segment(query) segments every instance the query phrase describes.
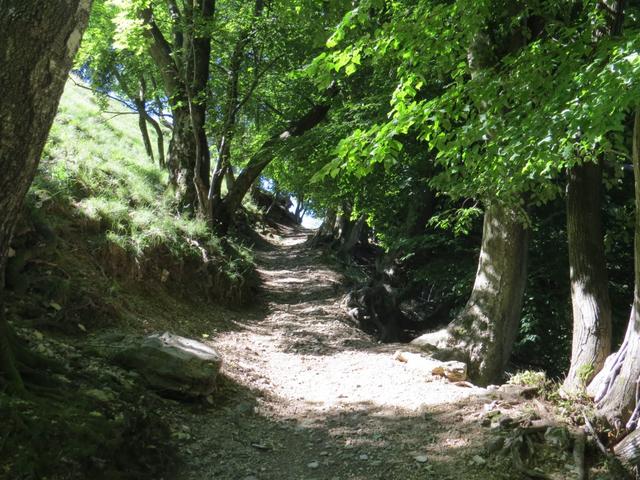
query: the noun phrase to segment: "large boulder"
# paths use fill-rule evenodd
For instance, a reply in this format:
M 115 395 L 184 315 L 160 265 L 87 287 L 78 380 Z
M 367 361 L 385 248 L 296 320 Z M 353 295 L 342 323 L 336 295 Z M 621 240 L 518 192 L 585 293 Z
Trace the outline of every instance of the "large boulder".
M 119 344 L 114 346 L 112 358 L 115 362 L 140 374 L 150 387 L 162 393 L 177 394 L 191 397 L 206 396 L 212 393 L 216 386 L 216 380 L 222 364 L 222 359 L 214 349 L 198 341 L 166 332 L 145 337 L 125 337 Z

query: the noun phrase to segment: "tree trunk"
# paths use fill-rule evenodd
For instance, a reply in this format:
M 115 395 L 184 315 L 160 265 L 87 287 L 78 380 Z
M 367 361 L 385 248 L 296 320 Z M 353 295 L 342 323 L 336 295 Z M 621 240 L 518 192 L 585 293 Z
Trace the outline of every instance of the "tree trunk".
M 235 182 L 235 175 L 234 175 L 232 167 L 228 166 L 226 170 L 224 175 L 227 189 L 227 191 L 229 191 L 233 189 Z
M 329 208 L 326 212 L 322 223 L 316 232 L 311 241 L 311 246 L 316 246 L 322 243 L 326 242 L 330 243 L 335 240 L 334 234 L 337 216 L 336 210 L 333 208 Z
M 468 355 L 470 376 L 480 384 L 487 384 L 500 379 L 508 362 L 519 328 L 523 297 L 526 281 L 528 232 L 514 211 L 498 205 L 490 205 L 485 212 L 482 244 L 477 273 L 472 292 L 463 312 L 454 323 L 451 332 Z
M 305 209 L 304 204 L 304 195 L 302 194 L 298 194 L 296 200 L 297 198 L 297 203 L 296 208 L 294 214 L 295 219 L 298 224 L 301 224 Z
M 156 133 L 157 151 L 158 149 L 159 166 L 164 168 L 166 164 L 164 146 L 164 135 L 162 130 L 158 121 L 157 121 L 147 113 L 146 116 L 146 120 L 151 124 L 154 129 Z
M 635 221 L 635 260 L 634 265 L 635 277 L 634 298 L 627 330 L 624 340 L 618 351 L 607 359 L 605 366 L 589 385 L 588 392 L 594 395 L 598 410 L 613 426 L 620 430 L 626 425 L 627 430 L 636 430 L 640 414 L 640 405 L 637 401 L 637 394 L 640 377 L 640 226 L 640 109 L 635 111 L 633 141 L 633 162 L 635 181 L 635 200 L 636 204 Z
M 173 109 L 173 124 L 172 135 L 170 140 L 167 161 L 169 172 L 170 181 L 176 191 L 176 196 L 181 209 L 188 210 L 194 210 L 197 202 L 194 181 L 194 173 L 196 153 L 196 146 L 194 134 L 192 128 L 189 110 L 184 107 Z
M 362 234 L 363 230 L 366 226 L 366 220 L 365 215 L 361 215 L 355 222 L 348 221 L 348 226 L 342 234 L 341 243 L 338 253 L 343 256 L 351 256 L 353 250 L 362 238 Z
M 485 210 L 482 242 L 477 273 L 471 294 L 463 311 L 449 326 L 446 330 L 418 337 L 412 343 L 419 346 L 438 349 L 439 356 L 457 359 L 468 363 L 469 375 L 475 383 L 485 385 L 500 380 L 509 359 L 519 328 L 523 296 L 526 280 L 528 232 L 514 211 L 494 203 Z
M 174 40 L 172 46 L 166 39 L 156 21 L 152 5 L 140 11 L 141 20 L 145 23 L 145 35 L 150 39 L 149 52 L 160 72 L 173 115 L 172 136 L 170 141 L 167 162 L 171 183 L 175 189 L 179 205 L 182 210 L 195 210 L 198 205 L 202 208 L 209 205 L 207 201 L 210 163 L 208 146 L 205 129 L 207 91 L 206 86 L 209 76 L 210 46 L 210 33 L 199 26 L 201 22 L 205 22 L 212 18 L 215 9 L 214 0 L 197 0 L 193 2 L 186 2 L 182 13 L 176 9 L 172 10 L 171 24 Z
M 601 164 L 585 163 L 570 169 L 567 190 L 567 226 L 572 304 L 573 308 L 573 332 L 571 366 L 563 386 L 566 391 L 574 391 L 585 387 L 602 368 L 611 348 L 611 307 L 608 288 L 604 242 L 601 224 L 601 196 L 602 174 Z
M 4 313 L 4 273 L 12 235 L 28 189 L 33 179 L 73 61 L 89 18 L 91 0 L 75 0 L 26 2 L 19 0 L 0 0 L 0 64 L 4 66 L 0 71 L 0 138 L 0 221 L 0 374 L 11 391 L 22 392 L 23 385 L 14 360 L 10 329 Z
M 144 101 L 140 100 L 135 100 L 136 109 L 138 113 L 138 123 L 146 153 L 153 163 L 155 161 L 150 139 L 147 127 L 147 114 Z

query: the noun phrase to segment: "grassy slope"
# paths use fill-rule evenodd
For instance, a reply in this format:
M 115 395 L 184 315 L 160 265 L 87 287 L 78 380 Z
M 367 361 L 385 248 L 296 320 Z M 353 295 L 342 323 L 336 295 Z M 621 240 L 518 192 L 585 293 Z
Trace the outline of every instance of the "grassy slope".
M 11 398 L 0 391 L 0 418 L 4 419 L 0 439 L 0 478 L 99 479 L 107 480 L 157 478 L 153 471 L 169 469 L 170 454 L 165 448 L 170 434 L 165 421 L 153 413 L 158 401 L 123 371 L 94 356 L 90 345 L 101 340 L 104 329 L 128 332 L 170 331 L 195 338 L 209 335 L 221 327 L 229 328 L 245 313 L 226 309 L 220 302 L 237 303 L 245 301 L 252 289 L 253 266 L 248 251 L 229 240 L 223 242 L 212 236 L 204 222 L 183 217 L 176 213 L 174 200 L 167 191 L 167 174 L 146 158 L 135 116 L 102 114 L 91 93 L 70 83 L 66 88 L 41 165 L 28 198 L 26 213 L 17 229 L 8 271 L 8 317 L 22 339 L 45 360 L 43 366 L 25 376 L 34 395 L 27 400 Z M 119 110 L 119 106 L 109 105 L 108 110 Z
M 38 177 L 32 190 L 35 195 L 66 197 L 77 209 L 78 213 L 99 222 L 107 228 L 109 240 L 119 244 L 129 251 L 139 255 L 152 246 L 167 245 L 178 255 L 193 248 L 185 239 L 204 238 L 210 236 L 204 221 L 186 219 L 175 214 L 175 205 L 167 189 L 167 173 L 152 163 L 145 154 L 138 128 L 136 115 L 119 115 L 102 113 L 90 92 L 70 83 L 66 87 L 55 123 L 52 129 Z M 112 103 L 107 110 L 122 111 L 121 107 Z
M 33 209 L 66 206 L 68 215 L 62 219 L 49 218 L 49 221 L 63 220 L 75 226 L 85 227 L 83 233 L 94 231 L 100 234 L 104 244 L 112 253 L 119 250 L 135 264 L 154 262 L 160 257 L 164 258 L 162 269 L 173 273 L 172 268 L 166 264 L 168 258 L 175 263 L 191 262 L 196 269 L 205 257 L 217 290 L 238 288 L 245 283 L 243 278 L 251 274 L 252 265 L 249 251 L 231 242 L 224 244 L 211 234 L 205 222 L 177 214 L 175 201 L 168 186 L 168 175 L 146 156 L 138 128 L 136 115 L 114 115 L 101 112 L 93 94 L 69 82 L 66 88 L 30 197 Z M 122 107 L 112 102 L 106 107 L 110 111 L 122 111 Z M 217 295 L 219 300 L 226 295 Z

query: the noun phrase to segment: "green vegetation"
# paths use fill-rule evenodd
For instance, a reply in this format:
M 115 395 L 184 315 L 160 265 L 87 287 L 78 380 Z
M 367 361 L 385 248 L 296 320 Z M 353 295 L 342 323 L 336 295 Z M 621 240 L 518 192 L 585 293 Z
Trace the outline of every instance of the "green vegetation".
M 205 220 L 178 215 L 176 200 L 167 187 L 168 173 L 147 159 L 135 119 L 114 101 L 100 107 L 89 91 L 70 82 L 67 86 L 36 177 L 29 198 L 32 208 L 36 210 L 47 204 L 53 204 L 71 212 L 72 217 L 64 221 L 84 225 L 88 231 L 95 230 L 104 234 L 104 241 L 118 246 L 134 258 L 142 259 L 159 251 L 168 251 L 177 263 L 184 257 L 202 258 L 203 250 L 230 279 L 239 279 L 250 274 L 252 262 L 250 251 L 231 240 L 224 245 L 213 235 Z M 120 113 L 103 113 L 105 109 Z
M 350 288 L 341 304 L 352 324 L 383 343 L 411 341 L 439 359 L 464 361 L 470 381 L 484 387 L 505 380 L 505 373 L 526 369 L 509 380 L 518 386 L 537 386 L 558 403 L 579 402 L 569 417 L 580 428 L 583 401 L 611 430 L 610 446 L 640 428 L 640 174 L 640 4 L 621 0 L 360 0 L 109 0 L 45 2 L 40 9 L 12 0 L 0 10 L 0 55 L 6 68 L 0 82 L 0 213 L 0 393 L 20 418 L 29 419 L 28 409 L 14 402 L 47 385 L 59 365 L 40 358 L 41 328 L 71 336 L 97 333 L 106 326 L 142 331 L 162 328 L 204 336 L 209 311 L 220 306 L 252 307 L 257 279 L 252 247 L 263 244 L 274 231 L 296 231 L 306 212 L 324 220 L 306 245 L 320 249 L 344 270 Z M 183 308 L 194 321 L 172 320 L 170 313 Z M 74 407 L 82 413 L 91 407 L 79 401 Z M 17 88 L 28 77 L 29 87 Z

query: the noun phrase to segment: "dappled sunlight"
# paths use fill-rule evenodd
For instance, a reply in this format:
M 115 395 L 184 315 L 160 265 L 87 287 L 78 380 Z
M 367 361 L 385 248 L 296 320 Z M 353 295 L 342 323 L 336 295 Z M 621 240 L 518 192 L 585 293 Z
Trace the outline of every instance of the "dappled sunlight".
M 251 407 L 229 407 L 232 419 L 239 429 L 238 438 L 231 444 L 217 433 L 217 421 L 228 421 L 229 413 L 215 413 L 210 419 L 215 424 L 198 423 L 198 437 L 207 438 L 206 448 L 217 454 L 205 454 L 217 478 L 314 478 L 384 479 L 397 478 L 433 478 L 424 476 L 437 473 L 439 479 L 454 479 L 457 471 L 451 455 L 459 459 L 479 452 L 482 439 L 471 419 L 482 407 L 486 390 L 469 384 L 457 385 L 432 374 L 432 369 L 438 362 L 424 355 L 414 354 L 414 361 L 400 362 L 394 354 L 398 350 L 412 350 L 408 345 L 379 343 L 355 326 L 341 303 L 344 292 L 340 274 L 320 262 L 316 254 L 297 237 L 289 243 L 284 239 L 266 239 L 277 248 L 258 253 L 262 283 L 261 299 L 267 311 L 247 317 L 244 328 L 219 333 L 211 342 L 224 358 L 223 374 L 248 401 Z M 239 463 L 245 457 L 266 466 L 242 469 Z M 476 478 L 490 478 L 479 472 Z

